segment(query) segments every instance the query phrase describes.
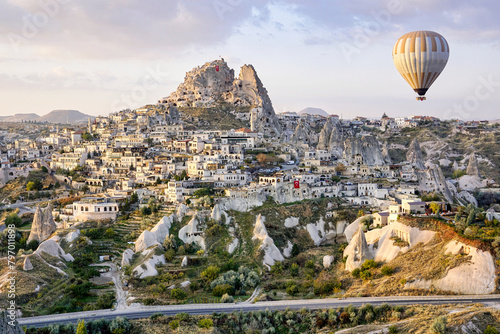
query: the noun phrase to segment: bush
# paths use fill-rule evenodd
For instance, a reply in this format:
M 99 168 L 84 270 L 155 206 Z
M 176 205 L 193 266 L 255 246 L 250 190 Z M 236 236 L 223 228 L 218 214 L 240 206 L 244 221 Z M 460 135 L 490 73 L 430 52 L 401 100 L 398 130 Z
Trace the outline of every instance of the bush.
M 394 269 L 392 267 L 388 266 L 384 266 L 381 268 L 381 272 L 383 275 L 390 276 L 394 273 Z
M 446 333 L 446 328 L 447 320 L 445 316 L 441 316 L 437 318 L 436 318 L 433 323 L 431 327 L 431 329 L 433 333 L 442 334 Z
M 351 273 L 354 278 L 359 278 L 361 273 L 361 269 L 359 268 L 357 268 L 353 270 L 352 273 Z
M 177 288 L 175 288 L 171 290 L 170 295 L 171 298 L 177 300 L 181 300 L 186 298 L 187 297 L 187 293 L 181 289 Z
M 200 274 L 200 277 L 209 282 L 211 282 L 217 278 L 220 272 L 220 268 L 217 266 L 210 266 Z
M 373 260 L 366 260 L 362 265 L 362 269 L 367 269 L 376 268 L 378 263 Z
M 204 318 L 205 319 L 200 319 L 200 321 L 198 323 L 198 327 L 202 328 L 209 329 L 212 327 L 213 327 L 213 323 L 212 319 Z
M 323 271 L 314 282 L 314 293 L 318 295 L 324 295 L 332 292 L 333 291 L 341 288 L 341 283 L 336 280 L 332 275 L 324 271 Z
M 150 207 L 146 206 L 145 206 L 141 208 L 140 213 L 142 217 L 146 216 L 151 215 L 152 211 Z
M 299 292 L 299 288 L 295 284 L 291 284 L 287 286 L 286 291 L 289 295 L 293 296 L 295 295 Z
M 389 333 L 391 334 L 395 334 L 399 332 L 399 331 L 396 325 L 392 325 L 388 327 Z
M 283 270 L 283 266 L 281 262 L 276 262 L 275 264 L 271 266 L 271 270 L 270 271 L 273 276 L 280 275 L 282 274 Z
M 497 334 L 499 333 L 497 329 L 494 327 L 490 325 L 488 325 L 484 332 L 484 334 Z
M 228 293 L 224 294 L 221 298 L 220 302 L 223 303 L 232 303 L 234 302 L 234 298 L 228 294 L 226 294 Z
M 212 293 L 214 296 L 221 297 L 225 294 L 232 295 L 234 295 L 234 287 L 228 284 L 224 284 L 222 285 L 218 285 L 214 287 Z
M 179 321 L 177 320 L 172 320 L 171 322 L 170 320 L 169 326 L 174 330 L 176 330 L 179 326 Z
M 298 276 L 299 272 L 299 268 L 298 264 L 294 263 L 290 266 L 289 270 L 292 277 Z
M 371 279 L 373 275 L 369 270 L 365 270 L 360 273 L 360 276 L 363 280 L 367 280 Z

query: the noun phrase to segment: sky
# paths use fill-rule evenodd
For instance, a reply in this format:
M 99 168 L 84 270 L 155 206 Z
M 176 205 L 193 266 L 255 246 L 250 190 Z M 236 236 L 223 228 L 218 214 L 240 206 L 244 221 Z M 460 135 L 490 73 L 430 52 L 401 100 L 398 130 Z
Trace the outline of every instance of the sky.
M 0 115 L 12 115 L 18 113 L 35 113 L 42 115 L 56 109 L 75 109 L 90 115 L 107 115 L 125 108 L 137 108 L 169 95 L 183 81 L 186 71 L 222 56 L 237 73 L 243 64 L 252 64 L 267 89 L 276 112 L 299 111 L 307 107 L 316 107 L 345 118 L 360 116 L 378 118 L 384 113 L 392 117 L 427 115 L 447 119 L 500 119 L 500 2 L 496 0 L 316 0 L 265 1 L 258 0 L 1 0 L 0 8 Z M 450 57 L 446 68 L 427 93 L 427 101 L 421 102 L 414 100 L 416 95 L 395 69 L 391 54 L 393 45 L 401 35 L 416 30 L 433 30 L 444 36 L 450 45 Z

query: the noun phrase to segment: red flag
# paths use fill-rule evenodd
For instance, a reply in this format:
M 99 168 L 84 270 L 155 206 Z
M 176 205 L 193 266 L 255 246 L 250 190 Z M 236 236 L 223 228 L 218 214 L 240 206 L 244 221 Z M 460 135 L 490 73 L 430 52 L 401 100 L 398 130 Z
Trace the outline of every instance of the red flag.
M 295 180 L 294 183 L 294 188 L 300 188 L 300 184 L 298 180 Z
M 218 73 L 219 70 L 219 65 L 216 65 L 215 68 Z

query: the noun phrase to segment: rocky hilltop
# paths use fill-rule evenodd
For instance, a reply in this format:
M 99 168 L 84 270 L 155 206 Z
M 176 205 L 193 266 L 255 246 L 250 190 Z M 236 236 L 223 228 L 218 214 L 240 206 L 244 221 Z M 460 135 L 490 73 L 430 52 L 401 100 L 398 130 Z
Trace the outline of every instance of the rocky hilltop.
M 245 65 L 241 67 L 239 75 L 236 79 L 234 70 L 229 67 L 225 61 L 222 59 L 205 63 L 202 67 L 199 66 L 186 73 L 184 80 L 170 96 L 161 99 L 159 103 L 169 103 L 176 107 L 185 108 L 207 108 L 216 107 L 221 103 L 227 103 L 236 107 L 243 106 L 252 107 L 245 118 L 249 120 L 253 130 L 262 132 L 271 135 L 278 135 L 281 131 L 281 127 L 276 116 L 270 99 L 266 90 L 252 65 Z

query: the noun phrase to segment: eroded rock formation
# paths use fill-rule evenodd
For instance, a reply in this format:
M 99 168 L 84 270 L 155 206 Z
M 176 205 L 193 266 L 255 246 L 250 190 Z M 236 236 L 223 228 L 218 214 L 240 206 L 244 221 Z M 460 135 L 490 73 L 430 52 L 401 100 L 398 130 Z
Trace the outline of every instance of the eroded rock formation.
M 33 240 L 37 240 L 38 242 L 42 242 L 46 240 L 51 234 L 55 232 L 56 226 L 52 214 L 52 206 L 50 202 L 46 209 L 42 212 L 40 206 L 37 206 L 34 217 L 29 237 L 27 241 L 28 243 Z

